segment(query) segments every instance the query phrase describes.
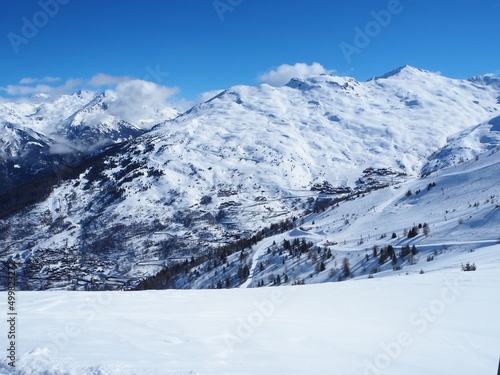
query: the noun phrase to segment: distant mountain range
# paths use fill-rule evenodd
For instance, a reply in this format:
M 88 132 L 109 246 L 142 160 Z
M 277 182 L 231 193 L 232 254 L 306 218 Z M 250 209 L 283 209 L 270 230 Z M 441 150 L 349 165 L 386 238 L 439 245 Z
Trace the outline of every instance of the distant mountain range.
M 264 238 L 313 224 L 311 213 L 335 204 L 352 205 L 355 219 L 363 208 L 350 202 L 378 190 L 424 186 L 423 177 L 433 178 L 449 168 L 481 158 L 499 148 L 500 79 L 487 76 L 463 80 L 450 79 L 421 69 L 406 66 L 365 82 L 359 82 L 352 78 L 326 74 L 292 79 L 286 86 L 235 86 L 181 114 L 173 110 L 145 109 L 145 113 L 165 116 L 151 129 L 139 124 L 131 124 L 111 113 L 113 98 L 100 94 L 81 92 L 48 103 L 24 105 L 0 104 L 2 143 L 2 190 L 5 194 L 1 208 L 0 238 L 5 248 L 2 258 L 12 257 L 22 266 L 25 288 L 135 288 L 159 272 L 170 281 L 157 285 L 202 288 L 217 285 L 224 273 L 224 285 L 235 286 L 245 282 L 245 277 L 233 277 L 239 269 L 226 258 L 241 249 L 254 262 L 246 267 L 254 273 L 257 259 L 251 256 Z M 42 181 L 36 177 L 63 163 L 65 167 L 59 175 Z M 332 235 L 318 234 L 313 246 L 341 241 Z M 372 204 L 373 209 L 399 201 L 392 195 Z M 382 228 L 383 223 L 363 218 L 366 227 Z M 449 179 L 461 190 L 467 188 L 459 179 Z M 486 167 L 495 170 L 497 159 L 492 157 Z M 190 276 L 174 278 L 179 270 Z M 331 219 L 322 218 L 324 230 Z M 490 178 L 498 185 L 498 175 Z M 342 222 L 357 221 L 345 217 Z
M 57 171 L 68 165 L 73 165 L 84 157 L 103 150 L 106 146 L 135 138 L 157 123 L 178 116 L 176 109 L 149 107 L 147 103 L 143 103 L 145 121 L 138 124 L 132 124 L 123 119 L 115 108 L 120 99 L 112 92 L 97 93 L 86 91 L 79 91 L 71 95 L 64 95 L 55 100 L 40 94 L 30 102 L 0 102 L 0 194 L 33 178 Z

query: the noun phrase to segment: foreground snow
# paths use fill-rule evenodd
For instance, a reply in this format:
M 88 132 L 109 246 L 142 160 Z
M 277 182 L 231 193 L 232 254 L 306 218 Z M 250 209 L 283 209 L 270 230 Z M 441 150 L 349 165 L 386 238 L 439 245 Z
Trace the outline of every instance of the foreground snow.
M 0 373 L 35 374 L 343 374 L 495 374 L 500 353 L 500 244 L 470 252 L 464 251 L 448 256 L 445 260 L 422 264 L 424 275 L 414 271 L 389 277 L 294 287 L 222 290 L 122 292 L 17 292 L 18 325 L 18 351 L 17 372 L 11 372 L 4 357 L 0 365 Z M 474 261 L 478 268 L 476 272 L 461 272 L 460 264 Z M 6 295 L 1 304 L 2 311 L 7 311 Z

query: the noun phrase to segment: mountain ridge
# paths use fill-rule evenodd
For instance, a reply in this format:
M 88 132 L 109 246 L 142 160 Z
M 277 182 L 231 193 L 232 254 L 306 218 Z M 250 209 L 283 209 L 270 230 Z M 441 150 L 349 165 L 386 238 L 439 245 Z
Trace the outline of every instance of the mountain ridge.
M 3 240 L 31 275 L 54 272 L 67 278 L 68 266 L 39 267 L 33 259 L 43 257 L 51 264 L 62 264 L 55 251 L 78 260 L 82 272 L 77 281 L 49 281 L 46 287 L 87 288 L 95 277 L 107 286 L 106 278 L 120 279 L 128 285 L 158 272 L 172 259 L 207 256 L 223 243 L 236 243 L 279 223 L 298 224 L 307 212 L 330 203 L 348 201 L 375 191 L 406 184 L 422 184 L 420 178 L 433 153 L 450 145 L 449 155 L 456 153 L 460 142 L 470 143 L 470 152 L 461 163 L 495 150 L 498 139 L 493 135 L 485 149 L 476 140 L 478 123 L 483 139 L 492 130 L 486 124 L 498 117 L 497 98 L 500 92 L 496 87 L 443 77 L 433 73 L 416 71 L 415 80 L 395 73 L 388 78 L 362 82 L 346 77 L 321 75 L 292 80 L 292 86 L 272 87 L 268 85 L 232 87 L 175 118 L 158 124 L 145 134 L 123 143 L 63 179 L 38 203 L 4 219 L 0 230 Z M 23 234 L 7 230 L 21 221 L 25 221 Z M 451 164 L 443 158 L 444 164 L 429 169 L 430 176 Z

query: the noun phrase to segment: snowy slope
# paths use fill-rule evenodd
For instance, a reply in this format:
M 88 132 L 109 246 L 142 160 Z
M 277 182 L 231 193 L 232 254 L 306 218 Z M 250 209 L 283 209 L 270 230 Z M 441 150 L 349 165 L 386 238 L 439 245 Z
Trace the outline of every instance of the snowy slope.
M 475 158 L 479 153 L 490 150 L 496 149 L 500 144 L 500 116 L 494 118 L 489 121 L 467 129 L 449 138 L 447 145 L 437 151 L 430 156 L 428 164 L 422 168 L 422 174 L 426 175 L 441 168 L 447 167 L 466 160 Z
M 249 155 L 255 159 L 271 161 L 278 156 L 283 156 L 281 168 L 290 171 L 292 162 L 298 170 L 293 173 L 307 183 L 324 175 L 350 184 L 361 175 L 361 171 L 369 166 L 398 168 L 407 173 L 418 173 L 426 157 L 433 151 L 445 145 L 447 137 L 474 125 L 489 120 L 498 114 L 497 98 L 498 90 L 490 86 L 478 86 L 467 81 L 457 81 L 410 67 L 403 67 L 387 78 L 378 78 L 362 84 L 351 78 L 326 75 L 291 81 L 285 88 L 275 88 L 265 85 L 254 87 L 238 86 L 227 90 L 213 99 L 196 107 L 176 120 L 174 124 L 166 123 L 164 127 L 173 142 L 182 139 L 194 149 L 211 151 L 210 145 L 226 148 L 233 147 L 239 156 Z M 186 125 L 178 130 L 177 124 Z M 292 151 L 290 145 L 296 146 Z
M 127 286 L 162 269 L 175 259 L 186 260 L 221 244 L 250 236 L 273 223 L 294 217 L 299 218 L 326 193 L 331 198 L 360 195 L 371 189 L 403 184 L 399 190 L 393 187 L 373 192 L 357 206 L 344 205 L 347 211 L 326 220 L 345 223 L 347 214 L 356 216 L 350 222 L 353 229 L 334 226 L 348 243 L 355 243 L 362 234 L 374 236 L 404 228 L 393 225 L 374 231 L 353 227 L 359 215 L 364 215 L 359 225 L 377 228 L 380 217 L 365 214 L 371 209 L 400 202 L 399 208 L 412 206 L 411 202 L 427 203 L 414 198 L 407 200 L 402 199 L 407 188 L 424 190 L 428 182 L 418 180 L 430 157 L 443 149 L 465 141 L 469 148 L 466 157 L 479 156 L 480 161 L 484 152 L 495 148 L 499 89 L 488 82 L 454 80 L 407 66 L 367 82 L 357 82 L 353 78 L 324 75 L 292 80 L 286 87 L 276 88 L 267 85 L 233 87 L 171 121 L 166 121 L 140 137 L 109 150 L 88 164 L 75 168 L 71 179 L 57 186 L 49 196 L 22 213 L 3 220 L 1 233 L 12 254 L 26 269 L 26 281 L 43 274 L 43 282 L 37 288 L 62 287 L 81 288 L 109 283 L 110 278 L 119 278 Z M 433 204 L 442 204 L 439 187 L 432 190 Z M 497 174 L 497 160 L 491 157 L 485 168 Z M 494 196 L 495 181 L 483 186 Z M 459 180 L 452 180 L 460 191 L 468 187 Z M 402 210 L 399 224 L 409 228 Z M 450 165 L 451 159 L 438 163 L 438 168 Z M 198 287 L 208 287 L 211 281 L 197 283 Z M 319 230 L 330 230 L 325 222 Z M 461 196 L 475 203 L 472 197 Z M 462 201 L 456 207 L 470 203 Z M 474 174 L 464 171 L 463 176 Z
M 465 253 L 499 242 L 498 226 L 500 222 L 500 192 L 496 178 L 500 173 L 500 153 L 494 151 L 481 154 L 479 158 L 441 170 L 435 175 L 372 192 L 354 200 L 344 201 L 321 212 L 311 214 L 302 220 L 300 227 L 276 236 L 271 236 L 255 246 L 251 258 L 251 275 L 242 287 L 255 287 L 260 281 L 267 285 L 277 285 L 273 280 L 280 274 L 281 284 L 288 285 L 301 281 L 308 284 L 343 280 L 342 261 L 348 258 L 352 273 L 349 278 L 383 277 L 403 273 L 416 273 L 434 268 L 434 260 L 441 259 L 443 264 L 457 253 Z M 389 245 L 393 246 L 398 254 L 404 245 L 416 246 L 418 253 L 414 258 L 397 256 L 396 271 L 388 258 L 382 265 L 379 258 L 373 256 L 373 246 L 380 250 Z M 297 238 L 312 242 L 314 246 L 300 257 L 282 248 L 282 241 L 287 240 L 292 241 Z M 406 234 L 413 226 L 428 224 L 429 230 L 427 236 L 421 226 L 417 236 L 409 239 Z M 322 262 L 326 268 L 320 271 L 318 266 Z M 325 249 L 333 255 L 327 258 Z M 407 196 L 407 191 L 412 191 L 412 196 Z M 289 281 L 285 282 L 285 274 Z
M 424 273 L 350 282 L 294 287 L 200 291 L 94 292 L 17 292 L 18 326 L 16 371 L 9 370 L 4 357 L 0 359 L 0 372 L 7 374 L 83 375 L 98 374 L 116 375 L 193 374 L 289 374 L 388 375 L 495 374 L 498 366 L 500 339 L 500 294 L 500 246 L 481 248 L 473 253 L 459 253 L 443 262 L 435 260 L 434 269 Z M 466 261 L 476 262 L 478 270 L 474 272 L 463 272 L 458 269 Z M 6 298 L 0 299 L 0 308 L 7 311 Z

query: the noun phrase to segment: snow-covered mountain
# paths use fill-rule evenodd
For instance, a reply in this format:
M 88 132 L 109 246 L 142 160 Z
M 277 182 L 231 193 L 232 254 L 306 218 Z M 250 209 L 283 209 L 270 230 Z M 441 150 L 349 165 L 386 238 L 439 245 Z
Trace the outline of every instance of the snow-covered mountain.
M 165 121 L 146 133 L 75 166 L 62 182 L 49 191 L 44 190 L 28 202 L 39 201 L 32 206 L 16 201 L 16 207 L 4 207 L 0 235 L 9 248 L 4 257 L 14 256 L 23 269 L 25 287 L 43 288 L 60 287 L 89 288 L 146 286 L 144 279 L 162 270 L 172 274 L 176 260 L 189 277 L 168 280 L 178 287 L 210 287 L 229 277 L 229 286 L 238 285 L 241 278 L 231 276 L 240 270 L 232 252 L 246 249 L 241 258 L 255 260 L 248 268 L 253 272 L 261 254 L 254 255 L 261 240 L 272 235 L 299 236 L 301 222 L 314 226 L 308 214 L 333 204 L 345 205 L 345 212 L 325 217 L 317 233 L 336 223 L 356 222 L 362 210 L 380 210 L 393 204 L 424 205 L 428 202 L 402 199 L 407 189 L 424 190 L 429 180 L 420 180 L 423 173 L 432 179 L 446 167 L 475 162 L 498 148 L 499 87 L 486 79 L 456 80 L 406 66 L 367 82 L 359 82 L 349 77 L 322 75 L 291 80 L 286 86 L 277 88 L 266 85 L 233 87 L 171 120 Z M 372 236 L 410 229 L 406 219 L 396 226 L 382 221 L 394 213 L 390 209 L 382 216 L 363 216 L 363 226 L 376 228 Z M 498 158 L 490 154 L 483 169 L 497 177 Z M 105 110 L 98 97 L 86 108 L 91 114 Z M 341 241 L 324 235 L 311 243 L 315 246 Z M 468 187 L 457 178 L 451 182 L 459 192 Z M 415 213 L 397 210 L 396 215 L 406 215 L 416 222 Z M 80 112 L 66 124 L 81 124 Z M 444 204 L 437 194 L 431 201 L 432 205 Z M 367 231 L 360 228 L 351 232 L 357 238 Z M 306 274 L 308 270 L 295 273 L 289 282 Z M 433 224 L 440 227 L 445 215 L 440 215 Z M 483 191 L 495 196 L 493 184 Z M 471 176 L 473 169 L 465 169 L 461 177 Z M 281 250 L 266 248 L 272 254 Z
M 500 115 L 488 121 L 464 130 L 455 135 L 448 138 L 446 146 L 438 150 L 428 157 L 428 163 L 422 169 L 422 174 L 426 175 L 436 171 L 442 168 L 457 164 L 476 157 L 481 153 L 497 149 L 500 144 Z
M 145 119 L 134 125 L 122 118 L 123 112 L 116 109 L 123 105 L 116 93 L 109 91 L 98 93 L 87 91 L 79 91 L 71 95 L 64 95 L 54 100 L 45 96 L 39 96 L 28 102 L 0 102 L 0 158 L 1 164 L 0 193 L 5 191 L 32 178 L 60 170 L 65 165 L 72 165 L 86 156 L 99 151 L 111 144 L 129 140 L 143 133 L 155 124 L 178 115 L 177 111 L 171 108 L 161 109 L 143 104 L 138 110 L 143 110 Z

